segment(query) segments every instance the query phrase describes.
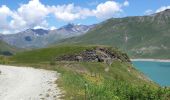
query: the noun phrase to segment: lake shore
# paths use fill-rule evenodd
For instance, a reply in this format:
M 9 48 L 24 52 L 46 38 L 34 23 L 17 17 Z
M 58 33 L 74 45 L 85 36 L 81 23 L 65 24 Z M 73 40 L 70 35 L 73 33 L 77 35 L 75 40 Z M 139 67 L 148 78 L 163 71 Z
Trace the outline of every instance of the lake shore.
M 129 59 L 132 61 L 146 61 L 159 62 L 170 62 L 170 59 Z

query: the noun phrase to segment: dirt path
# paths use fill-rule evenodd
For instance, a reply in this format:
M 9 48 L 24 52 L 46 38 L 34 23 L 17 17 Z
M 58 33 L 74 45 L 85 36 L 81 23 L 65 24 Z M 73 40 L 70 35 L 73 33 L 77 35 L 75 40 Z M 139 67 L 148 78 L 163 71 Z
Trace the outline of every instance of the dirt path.
M 8 66 L 0 65 L 0 72 L 1 70 L 0 79 L 0 100 L 42 100 L 59 100 L 59 97 L 61 92 L 55 83 L 55 80 L 58 78 L 59 74 L 53 71 L 49 71 L 40 69 L 37 69 L 25 67 L 20 67 Z

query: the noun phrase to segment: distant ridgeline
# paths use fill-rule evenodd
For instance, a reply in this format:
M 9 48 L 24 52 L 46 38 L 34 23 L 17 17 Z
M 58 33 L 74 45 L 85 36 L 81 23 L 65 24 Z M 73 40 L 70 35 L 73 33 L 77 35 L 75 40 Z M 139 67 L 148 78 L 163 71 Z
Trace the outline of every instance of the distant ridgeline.
M 96 25 L 81 25 L 69 24 L 57 29 L 52 30 L 40 29 L 28 29 L 24 31 L 19 32 L 14 34 L 1 35 L 1 39 L 9 44 L 19 48 L 41 48 L 46 46 L 50 44 L 60 40 L 63 39 L 70 37 L 76 36 L 84 34 L 89 30 L 95 26 Z

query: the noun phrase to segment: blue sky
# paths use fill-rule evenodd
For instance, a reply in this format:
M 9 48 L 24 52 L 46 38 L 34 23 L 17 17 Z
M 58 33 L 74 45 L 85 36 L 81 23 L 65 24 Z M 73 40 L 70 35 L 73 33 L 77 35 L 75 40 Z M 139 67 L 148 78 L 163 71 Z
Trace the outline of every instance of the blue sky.
M 86 25 L 98 23 L 109 18 L 115 17 L 136 16 L 140 16 L 162 11 L 168 8 L 170 8 L 170 0 L 0 0 L 0 32 L 3 33 L 8 33 L 22 31 L 28 28 L 42 28 L 53 29 L 58 28 L 68 23 L 82 24 L 86 24 Z

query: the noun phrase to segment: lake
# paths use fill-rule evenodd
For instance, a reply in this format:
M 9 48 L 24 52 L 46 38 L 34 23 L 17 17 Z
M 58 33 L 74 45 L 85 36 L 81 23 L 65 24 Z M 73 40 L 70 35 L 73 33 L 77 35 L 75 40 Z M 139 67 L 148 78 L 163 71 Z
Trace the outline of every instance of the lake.
M 168 86 L 169 88 L 170 84 L 170 62 L 162 62 L 146 61 L 133 61 L 133 64 L 136 68 L 137 69 L 142 72 L 152 80 L 162 86 Z

